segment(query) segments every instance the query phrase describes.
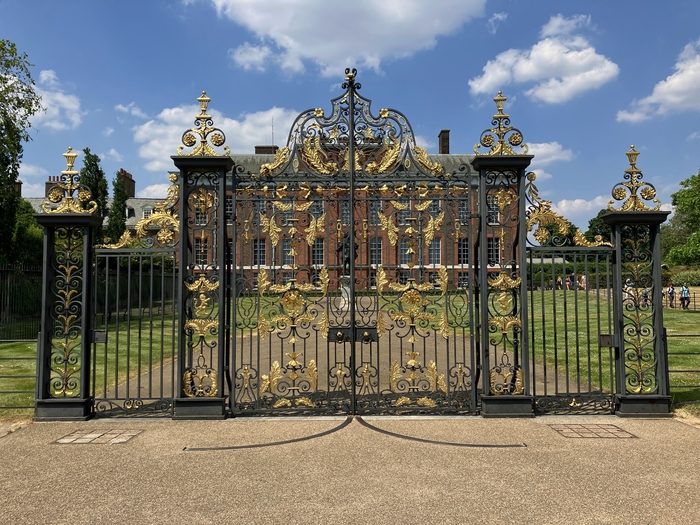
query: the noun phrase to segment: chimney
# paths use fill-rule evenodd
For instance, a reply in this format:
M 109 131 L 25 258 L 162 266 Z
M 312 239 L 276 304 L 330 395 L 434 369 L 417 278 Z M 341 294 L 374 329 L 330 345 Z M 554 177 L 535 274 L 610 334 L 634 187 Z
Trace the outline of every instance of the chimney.
M 128 198 L 135 198 L 135 182 L 131 174 L 123 169 L 120 169 L 119 172 L 123 179 L 123 184 L 124 190 Z
M 17 193 L 20 198 L 22 197 L 22 181 L 18 180 L 17 180 L 15 184 L 15 188 Z
M 256 146 L 255 147 L 255 153 L 256 155 L 261 154 L 272 154 L 272 155 L 276 154 L 279 149 L 278 146 L 274 145 L 258 145 Z
M 438 134 L 439 144 L 439 154 L 450 154 L 449 136 L 450 130 L 444 129 Z
M 45 198 L 48 198 L 50 190 L 60 181 L 60 177 L 58 176 L 54 176 L 50 175 L 49 174 L 48 179 L 45 183 Z

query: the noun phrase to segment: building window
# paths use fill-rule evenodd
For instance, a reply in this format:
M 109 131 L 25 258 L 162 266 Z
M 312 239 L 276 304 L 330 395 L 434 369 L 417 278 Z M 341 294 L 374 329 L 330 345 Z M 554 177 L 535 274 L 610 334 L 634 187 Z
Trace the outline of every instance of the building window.
M 233 195 L 226 195 L 225 207 L 226 223 L 230 225 L 233 222 L 234 212 Z
M 202 210 L 198 207 L 196 208 L 195 209 L 195 225 L 198 226 L 206 226 L 207 224 L 207 213 L 206 209 Z
M 441 238 L 434 238 L 429 246 L 428 255 L 428 264 L 437 265 L 441 264 Z
M 496 237 L 491 237 L 487 239 L 487 265 L 496 265 L 500 264 L 500 238 Z
M 208 265 L 208 238 L 196 237 L 194 245 L 194 256 L 196 265 Z
M 403 209 L 404 205 L 406 209 L 398 211 L 396 221 L 399 226 L 405 226 L 407 223 L 407 218 L 411 216 L 410 204 L 410 200 L 406 197 L 402 197 L 398 199 L 398 201 Z
M 294 262 L 294 256 L 292 253 L 292 244 L 290 239 L 282 239 L 280 244 L 281 256 L 281 265 L 293 266 Z
M 431 217 L 436 217 L 440 214 L 441 210 L 440 205 L 440 201 L 438 200 L 433 200 L 428 208 L 428 212 Z
M 256 226 L 260 224 L 260 216 L 266 216 L 266 201 L 261 199 L 262 200 L 257 200 L 253 201 L 253 212 L 252 223 Z
M 382 238 L 370 238 L 369 241 L 370 259 L 369 263 L 373 265 L 380 265 L 382 262 Z
M 323 244 L 324 239 L 317 239 L 312 246 L 312 265 L 321 266 L 324 264 L 324 242 Z
M 142 214 L 143 219 L 147 219 L 148 218 L 153 214 L 153 208 L 144 208 Z
M 497 196 L 493 195 L 487 195 L 487 224 L 499 224 L 499 213 L 498 200 Z
M 458 219 L 462 226 L 468 225 L 470 212 L 469 209 L 469 202 L 467 198 L 463 198 L 458 200 Z
M 309 212 L 313 217 L 317 219 L 321 217 L 324 213 L 324 204 L 323 200 L 319 199 L 313 199 L 312 204 L 309 210 Z
M 407 271 L 399 271 L 397 275 L 397 280 L 399 284 L 407 284 L 410 273 Z
M 252 264 L 258 266 L 266 266 L 266 243 L 265 239 L 253 239 L 253 259 Z
M 369 225 L 377 225 L 381 224 L 379 216 L 381 212 L 381 202 L 378 200 L 372 200 L 368 202 L 369 216 Z
M 286 272 L 282 273 L 282 284 L 288 284 L 293 278 L 294 280 L 294 274 L 290 272 Z
M 341 221 L 343 225 L 350 225 L 350 210 L 348 201 L 340 201 L 340 215 Z
M 403 238 L 399 240 L 399 264 L 404 265 L 409 264 L 412 260 L 412 253 L 409 253 L 411 240 Z
M 468 272 L 459 272 L 458 275 L 458 287 L 463 288 L 467 288 L 469 284 L 469 276 Z
M 458 264 L 465 265 L 469 264 L 469 238 L 460 238 L 458 245 Z

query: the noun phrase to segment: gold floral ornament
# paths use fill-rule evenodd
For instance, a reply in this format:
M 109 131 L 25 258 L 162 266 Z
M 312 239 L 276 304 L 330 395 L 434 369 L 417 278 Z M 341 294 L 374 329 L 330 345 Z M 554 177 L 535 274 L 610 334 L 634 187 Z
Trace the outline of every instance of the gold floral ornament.
M 90 200 L 92 196 L 89 190 L 85 187 L 80 185 L 78 178 L 79 172 L 73 169 L 75 160 L 78 155 L 69 147 L 67 152 L 62 155 L 66 158 L 67 169 L 61 172 L 60 181 L 55 184 L 49 192 L 48 197 L 49 202 L 43 202 L 41 206 L 45 213 L 67 213 L 94 214 L 97 210 L 97 204 Z M 77 190 L 77 199 L 73 196 Z M 54 209 L 52 205 L 59 204 Z M 88 208 L 83 207 L 87 204 Z
M 630 145 L 630 150 L 626 153 L 631 167 L 625 171 L 624 178 L 626 182 L 618 183 L 613 189 L 612 194 L 613 200 L 609 201 L 608 205 L 608 209 L 613 212 L 636 211 L 658 211 L 661 205 L 660 201 L 656 197 L 656 191 L 653 185 L 647 182 L 642 182 L 643 174 L 636 166 L 636 160 L 639 153 L 635 150 L 634 145 Z M 613 204 L 617 201 L 624 201 L 620 208 L 614 209 Z M 642 201 L 650 201 L 656 204 L 652 209 Z
M 496 104 L 498 113 L 493 116 L 492 124 L 495 128 L 490 128 L 482 132 L 479 143 L 474 146 L 474 152 L 478 155 L 515 155 L 528 153 L 528 146 L 523 143 L 523 137 L 521 131 L 510 125 L 510 120 L 509 115 L 503 112 L 504 104 L 507 99 L 500 90 L 497 96 L 493 99 Z M 483 146 L 490 149 L 485 153 L 478 151 Z M 523 151 L 517 153 L 512 149 L 519 146 Z
M 225 135 L 220 129 L 213 126 L 213 121 L 211 115 L 207 114 L 207 108 L 211 99 L 207 96 L 204 90 L 201 96 L 196 99 L 200 105 L 201 110 L 194 120 L 195 127 L 191 128 L 183 133 L 182 140 L 184 147 L 194 147 L 193 150 L 187 153 L 183 153 L 183 146 L 178 146 L 177 151 L 179 156 L 230 156 L 230 149 L 228 146 L 224 146 L 224 153 L 219 155 L 213 147 L 221 147 L 225 142 Z

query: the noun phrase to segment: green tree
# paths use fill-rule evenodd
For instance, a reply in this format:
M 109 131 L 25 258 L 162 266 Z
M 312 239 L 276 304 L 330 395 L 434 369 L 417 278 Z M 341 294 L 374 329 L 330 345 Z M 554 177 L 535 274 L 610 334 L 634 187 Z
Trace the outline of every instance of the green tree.
M 100 165 L 100 158 L 96 155 L 90 152 L 90 149 L 86 147 L 83 151 L 84 155 L 83 162 L 83 166 L 80 171 L 79 182 L 90 190 L 92 195 L 92 199 L 97 205 L 97 214 L 101 217 L 106 217 L 107 213 L 107 206 L 108 184 L 103 170 Z M 95 231 L 95 239 L 101 241 L 103 237 L 103 232 L 101 224 Z
M 124 187 L 124 179 L 129 174 L 125 170 L 121 169 L 116 174 L 112 182 L 113 188 L 113 196 L 111 205 L 109 209 L 108 220 L 108 224 L 105 235 L 110 238 L 112 243 L 116 243 L 126 229 L 126 214 L 127 208 L 126 203 L 128 198 Z
M 25 265 L 38 266 L 42 266 L 43 248 L 43 228 L 39 225 L 34 216 L 35 211 L 29 202 L 23 199 L 19 199 L 11 246 L 12 246 L 11 259 L 13 263 L 17 263 Z
M 7 40 L 0 40 L 0 239 L 11 239 L 14 234 L 17 210 L 21 200 L 16 188 L 23 151 L 22 143 L 29 141 L 31 137 L 28 130 L 31 126 L 30 117 L 41 110 L 41 97 L 35 92 L 35 85 L 30 72 L 30 65 L 26 53 L 19 53 L 15 44 Z M 11 263 L 11 243 L 0 242 L 0 263 Z
M 611 212 L 606 208 L 599 211 L 596 217 L 593 218 L 589 221 L 588 228 L 584 235 L 588 241 L 594 242 L 596 235 L 600 235 L 603 241 L 611 242 L 611 227 L 602 220 L 602 216 L 606 215 Z
M 672 203 L 675 208 L 674 216 L 667 227 L 662 230 L 662 242 L 668 250 L 667 260 L 670 265 L 697 265 L 700 261 L 700 208 L 700 169 L 698 173 L 680 182 L 681 189 L 675 193 L 671 195 Z

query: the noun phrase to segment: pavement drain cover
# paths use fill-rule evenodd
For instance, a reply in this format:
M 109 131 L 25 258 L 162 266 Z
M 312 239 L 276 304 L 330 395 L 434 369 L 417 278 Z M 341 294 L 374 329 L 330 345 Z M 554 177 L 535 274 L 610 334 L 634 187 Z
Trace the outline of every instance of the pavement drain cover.
M 550 427 L 564 437 L 569 438 L 635 438 L 638 437 L 612 424 L 551 424 Z
M 93 430 L 91 431 L 77 431 L 59 439 L 54 443 L 61 444 L 118 444 L 126 442 L 142 432 L 142 430 L 113 430 L 101 431 Z

